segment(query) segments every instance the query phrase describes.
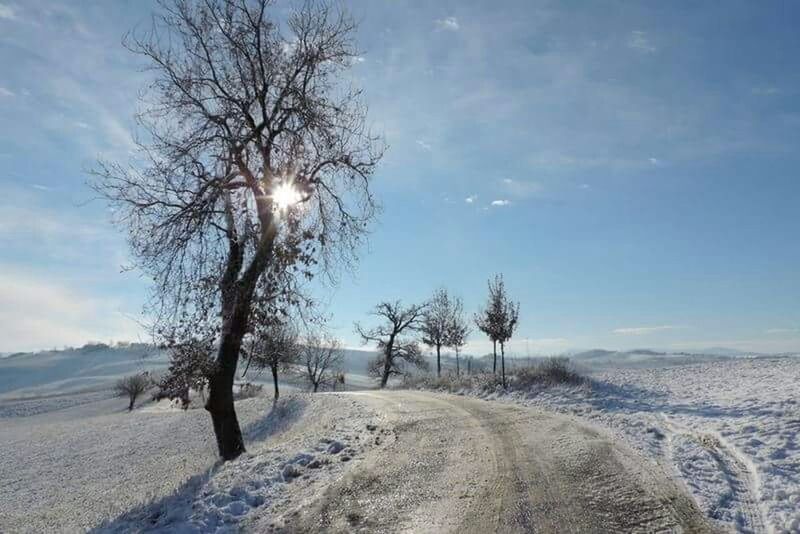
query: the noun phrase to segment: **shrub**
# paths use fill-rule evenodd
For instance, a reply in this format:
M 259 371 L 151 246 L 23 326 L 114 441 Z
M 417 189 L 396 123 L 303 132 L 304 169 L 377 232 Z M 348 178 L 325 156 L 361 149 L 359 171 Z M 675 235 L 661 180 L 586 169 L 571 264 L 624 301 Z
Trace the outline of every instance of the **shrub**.
M 577 385 L 583 383 L 585 379 L 575 371 L 569 359 L 564 357 L 551 357 L 543 360 L 533 365 L 521 368 L 514 371 L 512 378 L 512 388 L 517 389 L 528 389 L 537 385 L 549 386 L 562 384 L 571 385 Z

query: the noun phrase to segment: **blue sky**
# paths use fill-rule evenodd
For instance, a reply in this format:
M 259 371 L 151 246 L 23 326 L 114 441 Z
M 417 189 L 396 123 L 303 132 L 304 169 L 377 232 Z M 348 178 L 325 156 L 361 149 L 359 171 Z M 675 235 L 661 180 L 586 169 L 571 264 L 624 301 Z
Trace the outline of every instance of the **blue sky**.
M 374 182 L 384 208 L 355 274 L 344 274 L 338 287 L 320 293 L 333 317 L 332 326 L 348 345 L 357 344 L 351 326 L 382 298 L 420 301 L 442 284 L 463 297 L 470 313 L 484 300 L 486 278 L 501 271 L 522 308 L 519 334 L 510 349 L 519 353 L 552 353 L 589 347 L 691 349 L 715 346 L 764 351 L 800 351 L 800 178 L 800 35 L 796 30 L 800 4 L 789 2 L 642 2 L 416 2 L 366 1 L 347 3 L 360 22 L 359 40 L 364 56 L 352 73 L 365 90 L 372 122 L 391 146 Z M 124 159 L 130 154 L 137 92 L 145 80 L 137 61 L 119 46 L 123 32 L 147 21 L 152 4 L 142 1 L 0 1 L 0 351 L 27 350 L 100 340 L 139 339 L 138 318 L 147 286 L 136 272 L 120 272 L 128 257 L 123 237 L 109 224 L 105 205 L 90 198 L 85 171 L 98 156 Z M 470 351 L 484 352 L 489 345 L 474 333 Z

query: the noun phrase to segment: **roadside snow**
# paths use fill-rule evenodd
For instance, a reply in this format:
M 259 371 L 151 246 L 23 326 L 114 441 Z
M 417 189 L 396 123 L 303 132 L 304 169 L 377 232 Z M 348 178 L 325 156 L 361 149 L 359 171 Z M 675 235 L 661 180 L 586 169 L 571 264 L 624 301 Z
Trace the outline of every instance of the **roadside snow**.
M 494 393 L 489 396 L 587 418 L 608 427 L 654 461 L 669 465 L 690 490 L 705 513 L 724 529 L 740 532 L 800 532 L 800 406 L 797 395 L 800 378 L 800 358 L 736 359 L 728 361 L 654 369 L 614 369 L 593 374 L 591 385 L 578 387 L 558 387 L 522 394 L 499 395 Z
M 312 491 L 315 484 L 336 475 L 360 457 L 369 442 L 367 425 L 374 422 L 372 414 L 353 398 L 336 395 L 288 394 L 272 409 L 271 398 L 259 397 L 237 402 L 237 410 L 248 450 L 241 458 L 224 464 L 216 461 L 216 452 L 208 414 L 203 410 L 162 410 L 152 405 L 128 414 L 118 407 L 120 399 L 99 402 L 107 411 L 102 415 L 81 416 L 82 412 L 95 413 L 98 408 L 82 403 L 65 410 L 27 417 L 6 417 L 0 439 L 0 526 L 0 532 L 72 532 L 90 530 L 97 532 L 238 532 L 240 522 L 250 517 L 261 517 L 298 492 Z

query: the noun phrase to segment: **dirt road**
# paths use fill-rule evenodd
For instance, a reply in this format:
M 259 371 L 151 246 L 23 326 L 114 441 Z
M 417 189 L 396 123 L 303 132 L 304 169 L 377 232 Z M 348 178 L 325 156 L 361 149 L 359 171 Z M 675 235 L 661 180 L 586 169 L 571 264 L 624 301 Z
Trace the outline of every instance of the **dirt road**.
M 709 526 L 691 499 L 655 465 L 648 463 L 610 437 L 568 417 L 499 403 L 448 395 L 401 391 L 352 393 L 384 419 L 374 433 L 376 445 L 363 460 L 311 502 L 305 503 L 281 530 L 295 532 L 557 532 L 708 532 Z

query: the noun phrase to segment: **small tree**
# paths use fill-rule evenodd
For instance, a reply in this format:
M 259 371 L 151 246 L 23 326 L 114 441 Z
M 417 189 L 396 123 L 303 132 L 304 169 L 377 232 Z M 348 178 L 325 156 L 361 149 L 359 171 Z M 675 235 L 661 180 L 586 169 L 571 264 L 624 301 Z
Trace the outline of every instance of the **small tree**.
M 148 389 L 152 383 L 149 377 L 145 373 L 132 375 L 119 379 L 115 386 L 115 390 L 119 396 L 123 397 L 127 396 L 129 400 L 128 411 L 133 410 L 136 399 Z
M 486 305 L 474 317 L 474 321 L 479 330 L 485 334 L 493 343 L 493 361 L 492 372 L 496 374 L 497 366 L 497 343 L 502 335 L 503 321 L 503 302 L 502 298 L 503 290 L 503 283 L 501 275 L 496 275 L 494 281 L 488 280 L 488 286 L 489 292 Z
M 314 392 L 318 392 L 319 386 L 329 384 L 334 385 L 339 376 L 337 372 L 343 363 L 343 355 L 338 341 L 334 339 L 324 339 L 320 337 L 312 337 L 307 340 L 305 345 L 300 351 L 300 359 L 305 368 L 304 373 Z
M 456 300 L 451 297 L 446 289 L 442 288 L 437 290 L 432 298 L 427 305 L 422 317 L 420 328 L 422 335 L 422 342 L 429 347 L 435 348 L 437 363 L 437 377 L 441 377 L 441 348 L 449 344 L 447 338 L 454 319 L 453 317 Z
M 274 390 L 274 402 L 279 399 L 279 373 L 298 361 L 297 332 L 290 323 L 274 318 L 263 320 L 256 325 L 248 343 L 246 347 L 248 362 L 260 370 L 269 369 L 273 378 Z
M 511 339 L 518 323 L 519 313 L 519 303 L 512 302 L 507 296 L 501 276 L 497 288 L 500 300 L 502 304 L 501 308 L 502 310 L 498 339 L 501 349 L 502 382 L 505 389 L 507 386 L 505 370 L 504 347 L 506 342 Z
M 471 332 L 463 311 L 463 304 L 460 298 L 455 298 L 452 302 L 451 318 L 447 330 L 446 345 L 454 349 L 456 356 L 456 372 L 458 377 L 460 374 L 460 363 L 459 358 L 462 347 L 466 345 L 467 339 Z
M 497 372 L 497 344 L 500 343 L 501 351 L 502 382 L 504 387 L 506 386 L 504 352 L 504 345 L 512 337 L 518 322 L 519 304 L 511 301 L 507 295 L 502 275 L 495 275 L 494 281 L 488 280 L 489 295 L 486 306 L 474 318 L 477 327 L 493 341 L 493 374 Z
M 416 341 L 400 337 L 406 332 L 419 330 L 421 326 L 425 305 L 412 305 L 408 307 L 404 307 L 399 300 L 395 302 L 382 302 L 375 307 L 372 314 L 382 319 L 386 323 L 367 330 L 363 329 L 360 324 L 356 323 L 355 328 L 365 344 L 372 342 L 376 343 L 381 354 L 370 362 L 368 368 L 369 374 L 380 378 L 380 387 L 385 388 L 391 375 L 399 375 L 405 373 L 405 366 L 409 364 L 421 368 L 427 368 L 427 364 Z

